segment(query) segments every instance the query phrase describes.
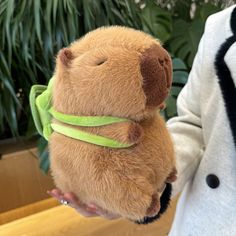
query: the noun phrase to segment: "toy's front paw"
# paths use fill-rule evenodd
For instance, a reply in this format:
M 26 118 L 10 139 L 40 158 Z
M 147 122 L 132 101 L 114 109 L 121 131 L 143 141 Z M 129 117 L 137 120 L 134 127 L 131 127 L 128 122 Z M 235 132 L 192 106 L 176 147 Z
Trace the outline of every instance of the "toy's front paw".
M 140 142 L 141 138 L 142 140 L 143 135 L 143 131 L 142 127 L 138 124 L 137 123 L 134 123 L 130 124 L 130 125 L 128 133 L 128 141 L 131 143 L 136 143 Z
M 176 168 L 173 168 L 172 172 L 171 172 L 167 178 L 166 182 L 168 183 L 172 183 L 172 182 L 176 181 L 177 177 L 177 172 Z
M 153 222 L 159 219 L 162 215 L 167 209 L 169 205 L 171 199 L 172 185 L 169 183 L 167 183 L 165 188 L 161 196 L 160 201 L 160 205 L 161 207 L 158 213 L 154 216 L 147 216 L 145 217 L 141 220 L 135 221 L 135 223 L 140 224 L 148 224 Z

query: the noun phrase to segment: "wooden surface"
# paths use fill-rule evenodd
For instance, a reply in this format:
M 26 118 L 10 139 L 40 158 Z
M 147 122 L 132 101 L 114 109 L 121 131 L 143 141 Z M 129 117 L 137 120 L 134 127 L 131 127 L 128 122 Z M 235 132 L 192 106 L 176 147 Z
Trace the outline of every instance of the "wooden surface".
M 75 210 L 65 206 L 59 206 L 21 219 L 4 225 L 0 226 L 0 236 L 155 236 L 164 236 L 168 234 L 174 213 L 176 201 L 174 201 L 171 205 L 167 213 L 158 221 L 150 225 L 142 226 L 133 223 L 123 219 L 111 221 L 100 218 L 85 218 L 79 215 Z
M 57 206 L 61 204 L 56 200 L 52 198 L 50 198 L 34 203 L 18 208 L 2 213 L 0 213 L 0 225 L 5 224 L 18 219 L 34 214 L 51 208 Z
M 53 182 L 50 176 L 43 174 L 39 168 L 38 160 L 36 154 L 36 149 L 30 149 L 28 150 L 22 151 L 9 154 L 3 155 L 0 161 L 0 187 L 1 191 L 0 204 L 0 213 L 16 208 L 38 201 L 48 198 L 46 191 L 53 188 Z

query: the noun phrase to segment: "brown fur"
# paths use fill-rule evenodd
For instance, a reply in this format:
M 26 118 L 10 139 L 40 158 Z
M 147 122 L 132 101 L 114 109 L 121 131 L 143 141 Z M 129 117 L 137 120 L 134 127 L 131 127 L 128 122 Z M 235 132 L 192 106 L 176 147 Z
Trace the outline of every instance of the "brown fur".
M 75 127 L 93 133 L 116 139 L 124 143 L 136 143 L 131 148 L 123 149 L 111 149 L 97 146 L 66 137 L 56 132 L 52 134 L 50 141 L 51 162 L 52 172 L 56 185 L 64 191 L 72 191 L 85 203 L 92 202 L 107 210 L 120 214 L 124 217 L 134 220 L 138 220 L 149 214 L 157 213 L 160 204 L 159 200 L 161 191 L 166 180 L 173 181 L 176 174 L 174 171 L 175 163 L 172 143 L 164 122 L 159 113 L 159 105 L 161 108 L 171 83 L 171 65 L 169 56 L 157 40 L 142 32 L 122 27 L 111 27 L 97 29 L 71 45 L 66 53 L 64 49 L 58 54 L 55 73 L 56 79 L 53 88 L 53 105 L 56 110 L 67 114 L 80 115 L 102 115 L 129 118 L 133 122 L 124 122 L 106 126 L 89 128 Z M 146 90 L 144 84 L 144 77 L 149 84 Z M 157 72 L 151 67 L 158 64 Z M 148 70 L 154 70 L 153 74 L 149 74 Z M 144 62 L 145 70 L 141 71 Z M 152 87 L 157 89 L 156 94 Z

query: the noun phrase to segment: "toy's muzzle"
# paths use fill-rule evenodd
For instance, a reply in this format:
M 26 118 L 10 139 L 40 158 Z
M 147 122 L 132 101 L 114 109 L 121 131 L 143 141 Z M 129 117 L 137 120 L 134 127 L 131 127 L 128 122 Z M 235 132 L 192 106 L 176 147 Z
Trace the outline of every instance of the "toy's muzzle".
M 142 53 L 140 64 L 140 69 L 143 79 L 143 89 L 146 96 L 146 106 L 157 106 L 161 104 L 165 99 L 168 95 L 171 86 L 172 80 L 172 66 L 171 59 L 167 51 L 159 45 L 153 45 Z

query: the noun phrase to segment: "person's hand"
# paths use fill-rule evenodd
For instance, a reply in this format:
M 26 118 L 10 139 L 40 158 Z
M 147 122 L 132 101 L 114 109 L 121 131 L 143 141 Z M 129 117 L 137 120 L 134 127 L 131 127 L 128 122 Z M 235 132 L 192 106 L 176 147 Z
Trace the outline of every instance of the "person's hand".
M 81 203 L 79 199 L 72 193 L 64 193 L 58 189 L 54 189 L 46 192 L 48 193 L 48 194 L 57 200 L 61 203 L 65 205 L 67 205 L 73 208 L 82 215 L 86 217 L 95 217 L 100 216 L 111 220 L 120 218 L 120 216 L 116 214 L 109 212 L 93 204 L 92 203 L 88 205 Z

